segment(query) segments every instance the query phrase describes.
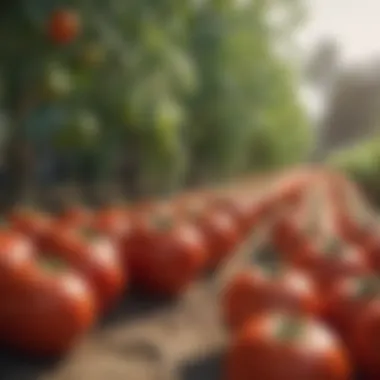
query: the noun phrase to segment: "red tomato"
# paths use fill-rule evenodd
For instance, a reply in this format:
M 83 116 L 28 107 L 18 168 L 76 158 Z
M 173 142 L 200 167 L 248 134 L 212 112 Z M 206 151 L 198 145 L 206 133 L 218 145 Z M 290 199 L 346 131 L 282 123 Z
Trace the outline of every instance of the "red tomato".
M 131 234 L 127 235 L 124 241 L 125 255 L 132 278 L 137 285 L 150 293 L 165 296 L 175 296 L 183 292 L 200 273 L 204 267 L 206 256 L 205 246 L 203 238 L 197 229 L 183 221 L 175 220 L 172 216 L 157 214 L 141 214 L 135 218 Z
M 253 379 L 278 380 L 288 379 L 297 380 L 347 380 L 351 378 L 352 370 L 346 353 L 339 340 L 326 327 L 310 318 L 294 316 L 287 316 L 275 313 L 264 315 L 247 323 L 233 341 L 228 351 L 226 363 L 225 380 L 249 380 Z
M 333 211 L 334 220 L 339 234 L 346 240 L 355 244 L 362 244 L 367 237 L 367 233 L 369 229 L 373 224 L 373 216 L 356 186 L 345 179 L 346 178 L 337 177 L 330 183 L 329 192 L 331 203 L 331 208 Z
M 316 289 L 309 277 L 297 270 L 285 268 L 268 273 L 260 270 L 256 268 L 239 273 L 234 277 L 228 285 L 222 301 L 222 307 L 227 324 L 234 330 L 239 329 L 248 321 L 253 317 L 268 311 L 279 310 L 316 315 L 320 313 L 320 303 Z
M 32 355 L 54 355 L 63 354 L 72 347 L 93 324 L 95 320 L 94 301 L 94 296 L 85 280 L 66 267 L 47 267 L 41 264 L 35 254 L 32 243 L 27 239 L 11 232 L 1 231 L 0 237 L 0 336 L 3 343 Z
M 373 276 L 363 276 L 365 277 L 347 278 L 338 282 L 332 287 L 330 291 L 324 294 L 324 318 L 340 335 L 346 342 L 349 335 L 358 319 L 359 315 L 363 312 L 374 299 L 380 300 L 380 285 L 378 279 Z
M 318 285 L 322 291 L 328 291 L 335 282 L 348 277 L 354 277 L 364 275 L 370 273 L 370 267 L 367 260 L 365 252 L 359 248 L 354 246 L 345 244 L 338 239 L 332 238 L 326 241 L 322 244 L 316 245 L 317 249 L 310 250 L 300 257 L 296 265 L 307 270 Z
M 125 287 L 127 280 L 127 274 L 123 267 L 120 255 L 114 243 L 108 238 L 98 234 L 93 230 L 78 230 L 62 226 L 58 224 L 52 231 L 49 240 L 50 249 L 46 251 L 49 256 L 61 258 L 70 264 L 69 265 L 83 275 L 93 288 L 97 296 L 98 310 L 104 311 L 113 305 L 120 296 Z
M 18 209 L 10 213 L 9 217 L 9 221 L 12 228 L 13 229 L 27 236 L 32 239 L 35 244 L 39 245 L 43 245 L 47 235 L 49 234 L 52 222 L 52 219 L 47 215 L 33 210 L 23 209 Z
M 215 200 L 213 206 L 217 211 L 221 211 L 229 215 L 236 223 L 243 236 L 250 232 L 251 226 L 251 210 L 247 203 L 242 199 L 236 199 L 232 196 L 228 197 L 222 197 Z
M 232 255 L 237 248 L 241 240 L 241 235 L 235 220 L 228 214 L 221 211 L 210 210 L 201 215 L 195 216 L 192 220 L 197 229 L 201 232 L 207 248 L 208 260 L 207 258 L 206 268 L 210 269 L 214 269 L 223 261 Z
M 116 208 L 111 208 L 102 209 L 95 213 L 92 222 L 92 228 L 100 233 L 105 235 L 113 240 L 118 243 L 123 238 L 125 234 L 129 233 L 131 227 L 131 223 L 130 218 L 126 211 L 122 209 Z
M 371 302 L 359 316 L 353 328 L 350 332 L 348 347 L 350 348 L 355 364 L 362 370 L 364 374 L 371 376 L 370 378 L 374 380 L 380 378 L 380 354 L 379 350 L 380 342 L 380 301 L 377 297 L 376 301 Z
M 80 31 L 81 25 L 78 13 L 75 11 L 67 9 L 63 9 L 61 10 L 57 10 L 53 12 L 50 18 L 48 26 L 48 32 L 50 37 L 55 43 L 62 44 L 67 44 L 73 41 L 78 35 Z
M 92 212 L 90 212 L 87 208 L 80 206 L 70 206 L 64 210 L 62 214 L 57 218 L 58 222 L 62 225 L 66 225 L 67 227 L 80 228 L 85 228 L 90 226 L 92 222 L 93 218 Z

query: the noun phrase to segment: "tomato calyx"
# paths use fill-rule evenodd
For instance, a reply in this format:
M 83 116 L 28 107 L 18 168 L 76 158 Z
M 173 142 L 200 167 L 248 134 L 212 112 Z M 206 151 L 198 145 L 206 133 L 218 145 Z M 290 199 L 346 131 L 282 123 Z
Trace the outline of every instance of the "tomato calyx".
M 372 299 L 379 295 L 380 295 L 380 279 L 375 276 L 368 276 L 368 277 L 357 279 L 355 285 L 356 285 L 355 290 L 355 295 L 358 297 L 362 297 L 370 299 Z
M 327 257 L 336 258 L 342 257 L 342 256 L 344 252 L 343 248 L 343 244 L 338 238 L 334 237 L 329 237 L 324 243 L 323 248 L 323 252 Z
M 94 228 L 88 227 L 84 227 L 80 229 L 79 230 L 79 235 L 85 239 L 89 241 L 93 241 L 99 238 L 99 234 Z
M 43 254 L 39 261 L 41 267 L 49 273 L 60 273 L 68 269 L 68 264 L 62 259 L 53 254 L 48 252 Z
M 301 316 L 293 315 L 279 315 L 276 322 L 275 331 L 275 338 L 283 342 L 290 342 L 298 339 L 302 334 L 304 327 L 304 321 Z
M 151 217 L 150 222 L 153 227 L 160 232 L 166 232 L 171 230 L 172 229 L 174 225 L 173 220 L 171 216 L 166 214 L 156 214 Z
M 285 271 L 285 270 L 284 266 L 277 262 L 272 262 L 274 263 L 267 264 L 262 266 L 262 271 L 267 278 L 271 280 L 274 280 L 280 278 L 281 276 Z

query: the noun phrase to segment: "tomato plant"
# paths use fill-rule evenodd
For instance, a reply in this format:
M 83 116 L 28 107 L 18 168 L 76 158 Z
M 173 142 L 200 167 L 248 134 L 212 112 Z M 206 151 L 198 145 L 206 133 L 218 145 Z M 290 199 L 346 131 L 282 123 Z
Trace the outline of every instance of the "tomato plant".
M 278 310 L 315 315 L 318 315 L 320 311 L 320 303 L 319 296 L 313 283 L 307 275 L 299 271 L 285 267 L 277 268 L 268 272 L 255 267 L 251 269 L 237 274 L 228 284 L 222 299 L 222 306 L 223 312 L 227 325 L 234 329 L 239 329 L 248 321 L 253 317 L 268 311 Z
M 346 353 L 340 342 L 329 329 L 318 322 L 307 317 L 292 316 L 275 313 L 269 313 L 252 320 L 244 326 L 234 339 L 229 348 L 226 361 L 225 380 L 249 380 L 253 379 L 278 380 L 288 379 L 297 380 L 348 380 L 353 373 Z

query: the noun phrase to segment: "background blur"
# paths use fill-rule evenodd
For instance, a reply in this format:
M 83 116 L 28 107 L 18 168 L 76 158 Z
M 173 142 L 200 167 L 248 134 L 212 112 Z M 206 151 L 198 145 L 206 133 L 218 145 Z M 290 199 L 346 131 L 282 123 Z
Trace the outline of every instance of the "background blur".
M 53 202 L 63 198 L 80 197 L 92 202 L 170 193 L 189 186 L 207 185 L 231 178 L 280 168 L 308 161 L 325 161 L 348 172 L 360 181 L 371 195 L 380 194 L 380 140 L 378 136 L 380 88 L 380 44 L 376 41 L 380 31 L 378 20 L 380 4 L 377 0 L 212 0 L 12 0 L 4 0 L 0 8 L 0 90 L 1 100 L 0 135 L 0 163 L 1 201 L 3 206 L 19 202 Z

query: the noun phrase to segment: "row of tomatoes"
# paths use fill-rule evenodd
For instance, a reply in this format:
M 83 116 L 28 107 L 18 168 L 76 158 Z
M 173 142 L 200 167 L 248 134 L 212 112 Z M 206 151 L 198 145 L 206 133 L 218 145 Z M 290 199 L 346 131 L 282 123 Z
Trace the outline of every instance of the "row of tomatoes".
M 370 379 L 380 379 L 380 224 L 355 185 L 338 174 L 319 170 L 309 175 L 296 203 L 279 205 L 270 223 L 268 241 L 274 261 L 256 265 L 235 275 L 227 285 L 221 303 L 224 319 L 233 334 L 227 357 L 226 376 L 227 380 L 249 380 L 253 378 L 272 380 L 288 379 L 297 380 L 349 380 L 358 370 Z
M 282 199 L 293 199 L 296 193 L 297 180 L 273 186 L 260 201 L 252 196 L 252 185 L 248 183 L 228 189 L 183 194 L 167 201 L 149 201 L 128 207 L 114 206 L 92 211 L 79 207 L 73 207 L 58 215 L 52 215 L 27 209 L 14 209 L 6 218 L 0 230 L 0 343 L 35 355 L 58 354 L 66 352 L 91 326 L 126 294 L 132 283 L 141 289 L 153 295 L 174 297 L 181 294 L 200 274 L 214 269 L 232 254 L 259 221 Z

